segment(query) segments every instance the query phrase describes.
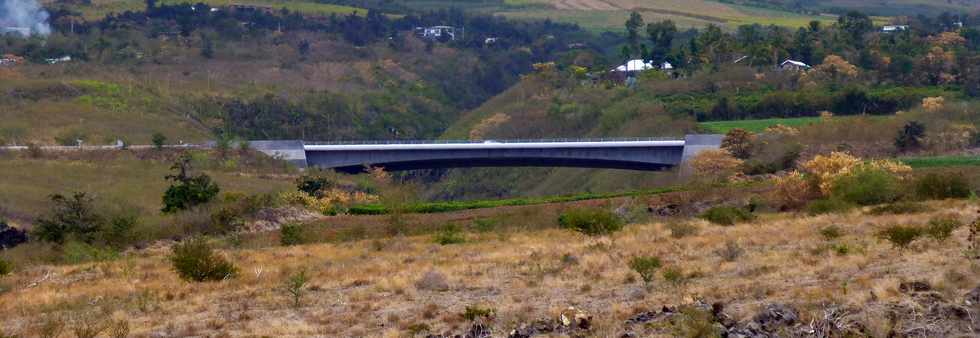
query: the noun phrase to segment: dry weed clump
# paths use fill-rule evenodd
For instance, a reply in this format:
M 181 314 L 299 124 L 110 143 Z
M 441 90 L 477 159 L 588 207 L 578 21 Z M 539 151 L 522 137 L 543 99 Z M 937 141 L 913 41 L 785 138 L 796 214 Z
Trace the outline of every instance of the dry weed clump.
M 827 155 L 817 155 L 809 161 L 803 163 L 802 168 L 811 176 L 811 186 L 818 188 L 819 193 L 825 196 L 829 196 L 832 191 L 835 182 L 840 178 L 850 174 L 859 168 L 864 169 L 876 169 L 885 171 L 900 178 L 906 177 L 913 169 L 909 166 L 895 161 L 887 160 L 873 160 L 866 163 L 861 159 L 845 152 L 832 152 Z
M 711 149 L 702 151 L 689 160 L 689 165 L 694 172 L 698 177 L 707 179 L 716 182 L 726 180 L 738 174 L 740 169 L 743 165 L 744 161 L 737 158 L 729 151 L 724 149 Z
M 922 103 L 921 105 L 924 111 L 932 113 L 940 110 L 944 108 L 945 104 L 945 98 L 940 96 L 941 97 L 927 97 L 922 99 Z

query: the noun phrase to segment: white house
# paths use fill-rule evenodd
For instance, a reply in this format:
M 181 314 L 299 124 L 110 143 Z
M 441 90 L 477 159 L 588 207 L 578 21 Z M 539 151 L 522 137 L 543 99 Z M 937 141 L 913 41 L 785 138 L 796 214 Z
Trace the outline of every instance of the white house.
M 422 38 L 430 39 L 435 40 L 440 39 L 444 37 L 448 37 L 448 40 L 456 40 L 457 36 L 457 28 L 450 26 L 432 26 L 430 27 L 417 27 L 415 30 L 417 35 Z
M 657 67 L 653 64 L 640 59 L 636 59 L 628 61 L 624 64 L 612 69 L 612 71 L 619 72 L 638 72 L 656 68 Z
M 885 33 L 892 33 L 906 30 L 910 27 L 907 25 L 886 25 L 882 27 L 882 32 Z
M 803 62 L 794 60 L 786 60 L 780 64 L 779 68 L 783 70 L 795 70 L 799 71 L 802 70 L 806 70 L 812 68 L 811 66 Z
M 670 71 L 674 69 L 674 66 L 670 63 L 666 61 L 660 64 L 660 69 L 666 71 Z
M 45 61 L 49 64 L 54 64 L 66 62 L 70 62 L 72 60 L 71 56 L 67 55 L 66 55 L 59 58 L 49 58 Z

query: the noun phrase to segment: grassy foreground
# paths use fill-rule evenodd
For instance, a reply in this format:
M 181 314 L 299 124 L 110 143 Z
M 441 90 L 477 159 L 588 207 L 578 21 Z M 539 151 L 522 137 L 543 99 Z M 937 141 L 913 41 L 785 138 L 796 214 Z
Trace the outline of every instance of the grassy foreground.
M 726 304 L 725 314 L 742 321 L 772 302 L 787 304 L 799 310 L 802 323 L 821 319 L 831 306 L 854 311 L 849 319 L 869 329 L 870 336 L 885 336 L 892 330 L 907 332 L 919 324 L 903 320 L 890 321 L 885 313 L 914 300 L 900 285 L 908 281 L 924 281 L 942 298 L 957 299 L 980 281 L 980 265 L 963 257 L 967 229 L 959 228 L 945 243 L 922 238 L 903 251 L 875 237 L 876 231 L 888 224 L 922 224 L 935 215 L 952 215 L 971 222 L 978 206 L 964 201 L 933 202 L 934 212 L 924 214 L 871 216 L 859 212 L 813 217 L 785 214 L 768 215 L 753 223 L 724 227 L 696 220 L 686 221 L 697 230 L 692 235 L 672 237 L 669 225 L 661 223 L 634 224 L 608 238 L 591 239 L 570 231 L 555 229 L 463 234 L 463 244 L 439 245 L 426 235 L 340 243 L 254 249 L 228 249 L 223 254 L 241 268 L 239 277 L 219 282 L 189 283 L 178 279 L 167 260 L 166 250 L 153 249 L 130 253 L 118 260 L 90 264 L 36 267 L 2 279 L 5 291 L 0 297 L 0 325 L 6 334 L 33 336 L 61 322 L 67 330 L 110 322 L 136 336 L 203 336 L 208 335 L 297 337 L 332 336 L 410 337 L 417 333 L 459 331 L 490 310 L 485 322 L 495 335 L 537 320 L 551 320 L 569 305 L 593 315 L 593 327 L 587 335 L 599 337 L 620 336 L 624 321 L 640 312 L 699 299 Z M 659 256 L 670 274 L 657 273 L 646 289 L 626 263 L 638 254 Z M 297 305 L 285 289 L 287 280 L 298 271 L 305 271 L 310 280 Z M 820 231 L 831 225 L 839 226 L 840 237 L 830 239 Z M 440 282 L 422 278 L 431 271 L 446 278 Z M 641 326 L 638 333 L 652 335 L 653 326 Z M 689 330 L 682 321 L 667 330 Z

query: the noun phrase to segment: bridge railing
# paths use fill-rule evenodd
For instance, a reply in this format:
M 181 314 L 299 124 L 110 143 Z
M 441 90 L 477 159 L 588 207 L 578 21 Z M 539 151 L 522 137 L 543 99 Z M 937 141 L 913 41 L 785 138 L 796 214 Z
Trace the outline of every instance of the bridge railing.
M 304 145 L 373 145 L 402 144 L 482 144 L 526 143 L 556 143 L 579 142 L 631 142 L 654 141 L 682 141 L 684 138 L 666 137 L 636 137 L 630 138 L 559 138 L 537 139 L 504 139 L 496 140 L 492 139 L 484 140 L 369 140 L 355 141 L 351 140 L 333 141 L 304 141 Z

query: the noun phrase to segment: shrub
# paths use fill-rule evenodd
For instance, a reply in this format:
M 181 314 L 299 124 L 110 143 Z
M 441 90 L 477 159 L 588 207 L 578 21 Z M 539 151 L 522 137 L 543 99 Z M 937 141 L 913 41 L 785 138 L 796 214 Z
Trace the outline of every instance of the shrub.
M 336 186 L 337 184 L 334 178 L 320 173 L 314 174 L 305 174 L 298 178 L 296 182 L 297 189 L 311 196 L 318 197 L 323 197 L 322 192 Z
M 900 185 L 897 177 L 891 173 L 885 170 L 868 166 L 861 166 L 853 170 L 848 174 L 838 178 L 832 185 L 832 192 L 831 197 L 838 198 L 844 201 L 861 205 L 871 205 L 892 202 L 896 200 L 900 195 Z
M 723 260 L 727 262 L 732 262 L 736 260 L 744 253 L 744 249 L 735 241 L 729 240 L 725 242 L 725 246 L 715 251 L 716 254 Z
M 915 194 L 920 199 L 935 199 L 960 198 L 967 198 L 971 195 L 970 185 L 965 176 L 961 173 L 946 173 L 942 174 L 936 173 L 930 173 L 917 179 L 914 184 Z
M 309 279 L 304 269 L 298 272 L 293 274 L 284 282 L 283 289 L 292 299 L 294 307 L 299 307 L 301 303 L 301 299 L 304 293 L 305 293 L 306 285 Z
M 658 256 L 638 256 L 632 258 L 629 263 L 629 267 L 640 275 L 641 279 L 647 284 L 651 283 L 654 279 L 656 270 L 662 266 L 662 263 Z
M 465 242 L 466 238 L 459 228 L 459 227 L 453 224 L 451 224 L 446 226 L 440 231 L 435 235 L 434 241 L 439 244 L 442 245 L 460 244 Z
M 896 214 L 909 214 L 926 212 L 932 210 L 924 204 L 906 201 L 899 202 L 878 206 L 871 209 L 869 213 L 873 215 Z
M 134 241 L 135 237 L 133 230 L 139 223 L 139 218 L 135 215 L 119 215 L 111 218 L 101 229 L 98 235 L 100 242 L 116 249 L 123 249 Z
M 169 257 L 174 269 L 182 279 L 190 281 L 204 282 L 205 281 L 217 281 L 236 276 L 239 270 L 235 266 L 213 250 L 204 238 L 195 238 L 173 246 L 171 255 Z
M 667 229 L 671 232 L 671 237 L 679 239 L 688 236 L 697 234 L 699 230 L 698 226 L 687 222 L 670 222 L 666 224 Z
M 924 232 L 921 228 L 913 226 L 905 226 L 893 225 L 884 229 L 878 233 L 879 237 L 890 241 L 895 247 L 903 249 L 908 247 L 913 241 L 922 236 Z
M 806 210 L 809 215 L 817 215 L 835 213 L 841 213 L 846 212 L 854 208 L 854 205 L 843 200 L 831 198 L 832 199 L 823 199 L 811 201 L 807 206 Z
M 909 121 L 898 133 L 894 142 L 896 148 L 900 151 L 907 151 L 921 148 L 922 144 L 922 140 L 925 134 L 925 127 L 922 123 L 915 121 Z
M 13 272 L 13 264 L 1 258 L 0 259 L 0 276 L 5 276 Z
M 63 243 L 70 237 L 88 243 L 93 242 L 104 218 L 95 212 L 93 204 L 94 200 L 82 192 L 77 192 L 68 197 L 58 194 L 49 197 L 53 205 L 48 216 L 40 218 L 36 221 L 33 235 L 43 241 L 58 243 Z
M 711 149 L 701 151 L 691 158 L 688 164 L 699 179 L 706 179 L 712 182 L 721 182 L 726 180 L 730 177 L 739 173 L 740 168 L 742 168 L 744 161 L 737 158 L 731 154 L 728 150 L 722 149 Z
M 799 171 L 794 171 L 786 175 L 774 178 L 774 186 L 773 197 L 778 204 L 782 207 L 790 209 L 797 209 L 805 205 L 811 197 L 811 190 L 807 180 Z
M 191 176 L 189 172 L 191 169 L 191 158 L 188 154 L 179 158 L 171 168 L 171 170 L 177 170 L 176 174 L 164 177 L 172 182 L 166 191 L 163 197 L 163 202 L 164 206 L 162 210 L 165 213 L 171 213 L 181 210 L 185 210 L 189 208 L 209 202 L 219 193 L 220 189 L 211 179 L 208 175 L 202 173 L 196 176 Z
M 711 208 L 704 212 L 699 217 L 713 223 L 721 225 L 733 225 L 737 223 L 751 221 L 756 217 L 745 209 L 727 206 L 720 206 Z
M 744 160 L 750 158 L 753 148 L 753 143 L 755 139 L 755 134 L 740 128 L 733 128 L 727 132 L 722 141 L 721 148 L 727 150 L 730 154 L 736 158 Z
M 152 134 L 151 141 L 155 149 L 159 150 L 163 149 L 164 145 L 165 145 L 167 140 L 166 136 L 161 133 L 157 132 L 157 133 Z
M 605 209 L 597 208 L 581 208 L 570 210 L 562 213 L 559 217 L 558 222 L 562 228 L 574 230 L 590 236 L 598 236 L 607 235 L 621 230 L 624 226 L 625 222 L 620 216 L 613 212 Z
M 102 262 L 117 259 L 120 254 L 110 248 L 91 245 L 83 242 L 73 241 L 67 241 L 61 249 L 62 253 L 62 262 L 69 264 L 78 264 L 86 262 Z
M 305 226 L 301 224 L 291 223 L 283 224 L 280 228 L 280 243 L 284 246 L 289 246 L 303 244 L 307 242 L 307 232 Z
M 839 226 L 835 225 L 831 225 L 820 229 L 819 233 L 825 239 L 829 241 L 834 240 L 843 236 L 843 231 Z
M 681 269 L 677 267 L 665 267 L 662 273 L 663 278 L 668 282 L 676 286 L 682 284 L 686 281 L 686 277 Z
M 942 242 L 949 238 L 955 229 L 963 225 L 963 223 L 958 219 L 954 217 L 938 217 L 930 220 L 925 229 L 924 230 L 925 234 L 938 241 Z
M 492 318 L 495 311 L 491 308 L 485 308 L 475 305 L 467 306 L 461 316 L 468 321 L 472 321 L 483 318 Z

